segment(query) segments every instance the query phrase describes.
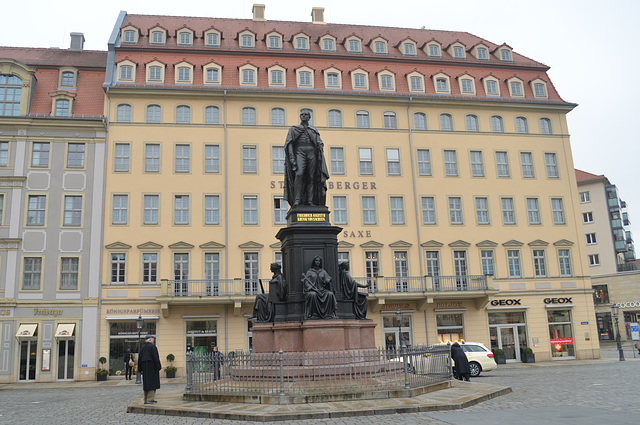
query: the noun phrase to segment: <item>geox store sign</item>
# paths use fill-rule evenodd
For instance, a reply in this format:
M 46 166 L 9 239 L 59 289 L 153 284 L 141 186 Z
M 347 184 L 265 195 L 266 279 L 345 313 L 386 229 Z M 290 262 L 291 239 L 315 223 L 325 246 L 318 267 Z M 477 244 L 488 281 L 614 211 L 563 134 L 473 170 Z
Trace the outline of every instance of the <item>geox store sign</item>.
M 545 304 L 568 304 L 572 303 L 572 297 L 568 297 L 566 298 L 545 298 L 544 301 Z
M 492 306 L 508 306 L 521 305 L 521 299 L 506 299 L 504 300 L 492 300 L 491 303 Z

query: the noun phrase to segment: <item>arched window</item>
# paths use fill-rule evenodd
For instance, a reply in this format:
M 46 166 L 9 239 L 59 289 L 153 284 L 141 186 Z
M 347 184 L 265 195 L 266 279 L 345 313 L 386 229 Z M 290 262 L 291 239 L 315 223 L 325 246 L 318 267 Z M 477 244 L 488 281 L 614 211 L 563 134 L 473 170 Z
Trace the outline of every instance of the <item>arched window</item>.
M 329 111 L 329 126 L 332 127 L 342 127 L 342 116 L 341 111 L 333 109 Z
M 185 105 L 179 105 L 176 109 L 176 123 L 190 123 L 191 118 L 190 117 L 190 112 L 191 110 L 189 106 Z
M 0 75 L 0 116 L 18 116 L 20 111 L 20 105 L 22 86 L 22 79 L 16 76 L 6 75 Z
M 131 122 L 131 106 L 127 104 L 122 104 L 117 106 L 117 122 Z
M 357 111 L 356 116 L 356 120 L 357 128 L 368 128 L 370 127 L 369 114 L 367 111 Z
M 219 124 L 219 108 L 216 106 L 207 106 L 205 109 L 205 123 L 208 124 Z
M 418 130 L 426 130 L 426 115 L 423 113 L 414 113 L 414 128 Z
M 256 123 L 256 112 L 255 108 L 250 107 L 246 107 L 242 109 L 242 124 L 245 125 L 255 125 Z
M 384 123 L 384 128 L 387 129 L 395 129 L 397 128 L 397 124 L 396 115 L 394 112 L 385 112 L 383 117 Z
M 470 114 L 466 116 L 466 123 L 467 131 L 477 132 L 478 130 L 478 120 L 477 116 Z
M 516 129 L 518 133 L 528 133 L 528 127 L 526 118 L 522 117 L 516 117 Z
M 284 126 L 285 124 L 285 112 L 283 108 L 273 108 L 271 111 L 271 124 L 274 126 Z
M 56 100 L 55 105 L 55 116 L 65 117 L 69 117 L 70 107 L 70 101 L 61 99 L 60 100 Z M 129 117 L 128 121 L 130 121 L 130 108 L 129 111 Z
M 146 111 L 146 122 L 149 123 L 160 123 L 161 121 L 161 109 L 160 105 L 152 104 L 154 105 L 148 105 Z
M 440 117 L 440 124 L 441 130 L 446 131 L 453 131 L 452 118 L 450 114 L 441 114 Z
M 66 71 L 62 73 L 61 82 L 61 86 L 68 87 L 73 87 L 74 85 L 74 73 L 69 71 Z
M 551 126 L 551 122 L 550 119 L 546 118 L 542 118 L 539 120 L 540 124 L 540 132 L 543 134 L 552 134 Z
M 504 132 L 503 122 L 502 117 L 498 116 L 492 116 L 491 119 L 491 124 L 492 132 Z

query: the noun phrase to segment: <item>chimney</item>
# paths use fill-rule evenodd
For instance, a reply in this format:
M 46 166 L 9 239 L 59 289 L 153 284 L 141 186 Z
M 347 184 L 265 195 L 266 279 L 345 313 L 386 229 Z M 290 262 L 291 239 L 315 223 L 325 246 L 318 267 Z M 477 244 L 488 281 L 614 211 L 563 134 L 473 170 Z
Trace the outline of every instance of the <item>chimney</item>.
M 311 15 L 312 17 L 312 22 L 315 24 L 326 24 L 324 21 L 324 8 L 320 7 L 314 7 L 313 6 Z
M 85 39 L 83 33 L 75 32 L 70 33 L 71 38 L 69 51 L 75 51 L 82 52 Z
M 265 21 L 265 5 L 263 4 L 254 4 L 253 7 L 253 21 Z

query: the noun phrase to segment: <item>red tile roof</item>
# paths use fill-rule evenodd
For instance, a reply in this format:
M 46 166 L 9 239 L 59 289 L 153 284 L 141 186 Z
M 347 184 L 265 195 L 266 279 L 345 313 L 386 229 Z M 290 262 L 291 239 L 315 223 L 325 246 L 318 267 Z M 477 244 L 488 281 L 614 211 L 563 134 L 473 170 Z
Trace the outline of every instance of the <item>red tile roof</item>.
M 575 169 L 575 172 L 577 183 L 582 183 L 600 180 L 607 180 L 607 178 L 603 175 L 597 175 L 590 173 L 577 169 Z

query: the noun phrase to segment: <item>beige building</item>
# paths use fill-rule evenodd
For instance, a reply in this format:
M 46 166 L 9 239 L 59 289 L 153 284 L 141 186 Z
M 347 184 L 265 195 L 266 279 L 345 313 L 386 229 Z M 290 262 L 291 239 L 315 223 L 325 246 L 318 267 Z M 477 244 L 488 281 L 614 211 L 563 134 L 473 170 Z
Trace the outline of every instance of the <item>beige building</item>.
M 120 14 L 111 39 L 105 86 L 108 130 L 99 352 L 109 358 L 109 368 L 119 370 L 125 350 L 138 348 L 136 317 L 145 319 L 142 334 L 155 333 L 162 358 L 172 352 L 181 374 L 188 345 L 204 353 L 217 344 L 223 352 L 251 349 L 252 305 L 261 283 L 270 279 L 269 263 L 282 260 L 276 233 L 285 223 L 288 206 L 283 202 L 283 146 L 288 126 L 298 123 L 300 110 L 309 110 L 324 142 L 324 152 L 331 177 L 327 197 L 332 223 L 344 229 L 339 236 L 339 259 L 350 261 L 352 275 L 369 286 L 369 319 L 376 323 L 376 344 L 390 349 L 398 344 L 423 345 L 463 338 L 506 350 L 509 361 L 520 361 L 523 348 L 531 347 L 539 360 L 599 358 L 597 329 L 566 116 L 576 105 L 562 100 L 549 79 L 546 66 L 520 55 L 506 44 L 498 45 L 468 33 L 331 24 L 324 21 L 322 9 L 313 8 L 312 22 L 265 21 L 264 6 L 255 5 L 253 20 L 194 18 Z

